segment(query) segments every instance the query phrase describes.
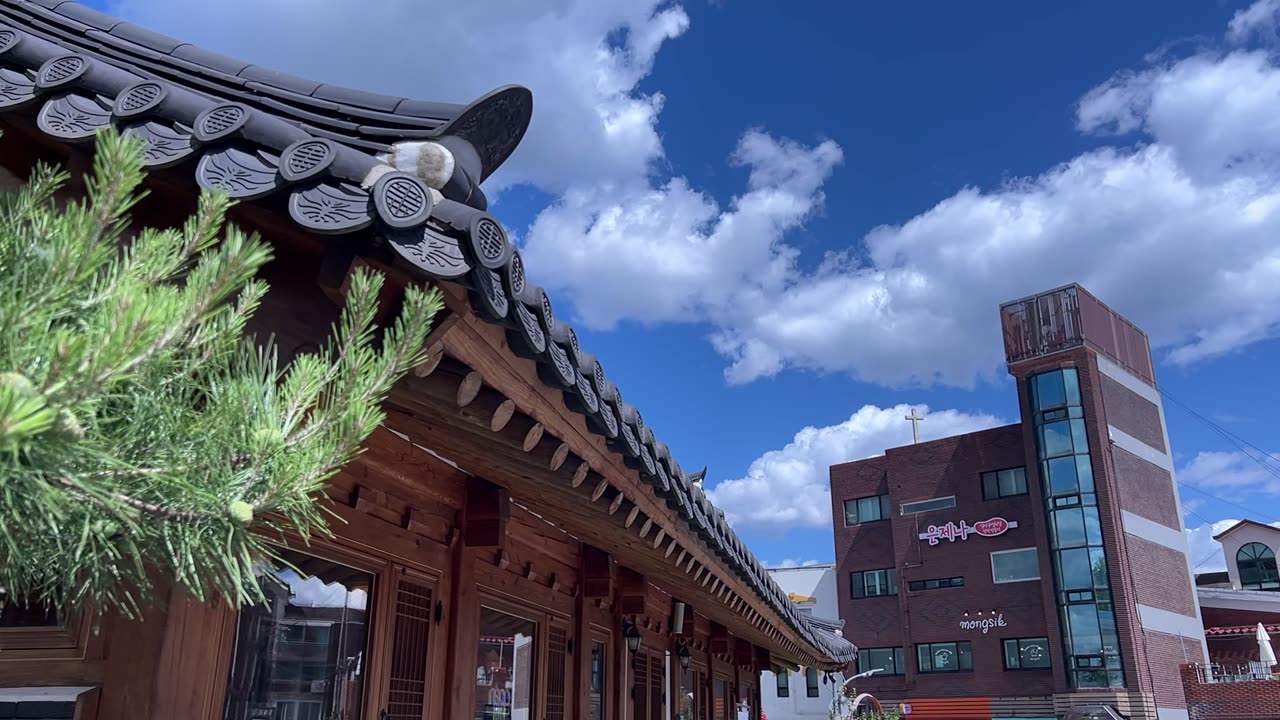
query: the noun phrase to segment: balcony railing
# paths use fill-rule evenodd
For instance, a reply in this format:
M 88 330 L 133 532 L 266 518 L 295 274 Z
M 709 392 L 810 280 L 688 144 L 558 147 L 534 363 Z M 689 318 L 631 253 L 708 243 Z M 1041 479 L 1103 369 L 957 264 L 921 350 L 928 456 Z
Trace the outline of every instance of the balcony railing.
M 1280 679 L 1280 675 L 1274 673 L 1271 668 L 1260 662 L 1251 662 L 1246 665 L 1202 664 L 1196 666 L 1200 681 L 1205 684 L 1214 683 L 1247 682 L 1270 681 Z

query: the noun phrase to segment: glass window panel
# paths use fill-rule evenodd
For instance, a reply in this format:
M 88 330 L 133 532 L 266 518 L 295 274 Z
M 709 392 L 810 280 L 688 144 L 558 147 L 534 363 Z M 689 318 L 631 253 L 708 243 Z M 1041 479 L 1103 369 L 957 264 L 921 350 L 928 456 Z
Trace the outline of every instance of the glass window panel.
M 844 500 L 844 505 L 845 521 L 846 525 L 854 525 L 858 524 L 857 500 Z
M 850 573 L 851 598 L 858 599 L 865 597 L 865 589 L 863 577 L 863 573 L 855 571 Z
M 967 641 L 957 643 L 958 670 L 973 670 L 971 644 Z
M 901 510 L 902 515 L 907 515 L 954 507 L 957 504 L 954 496 L 948 497 L 931 499 L 906 503 L 902 505 Z
M 589 700 L 588 709 L 588 720 L 603 720 L 604 714 L 605 680 L 606 676 L 607 648 L 605 643 L 597 640 L 592 640 L 591 646 Z M 691 670 L 685 669 L 682 674 L 682 700 L 684 692 L 692 688 Z
M 1103 688 L 1108 687 L 1107 671 L 1102 670 L 1082 670 L 1075 673 L 1077 680 L 1077 687 L 1084 688 Z
M 1052 513 L 1056 528 L 1057 536 L 1057 548 L 1068 548 L 1086 545 L 1086 537 L 1084 519 L 1082 508 L 1076 508 L 1057 510 Z
M 988 472 L 982 474 L 983 491 L 984 499 L 990 500 L 1000 497 L 1000 491 L 997 476 L 997 474 Z
M 789 672 L 783 669 L 776 676 L 776 693 L 777 697 L 782 698 L 789 697 Z M 679 717 L 684 718 L 683 714 Z M 862 661 L 860 656 L 860 663 Z
M 1076 459 L 1070 455 L 1049 460 L 1045 464 L 1049 487 L 1049 494 L 1053 496 L 1074 494 L 1080 491 L 1077 476 L 1077 466 Z
M 485 720 L 489 718 L 530 716 L 532 708 L 534 669 L 536 624 L 529 620 L 486 607 L 482 607 L 480 617 L 476 698 L 475 720 Z
M 1075 451 L 1071 435 L 1070 421 L 1064 420 L 1047 423 L 1041 427 L 1042 444 L 1041 449 L 1041 456 L 1046 458 L 1072 454 Z
M 1038 553 L 1034 547 L 1019 550 L 992 553 L 991 557 L 994 581 L 998 583 L 1039 579 Z
M 28 600 L 14 600 L 5 595 L 0 601 L 0 628 L 18 628 L 57 627 L 62 624 L 55 608 L 38 599 Z
M 1090 548 L 1090 562 L 1093 585 L 1097 588 L 1105 588 L 1109 587 L 1108 577 L 1105 552 L 1102 547 Z
M 1018 640 L 1021 669 L 1046 669 L 1051 667 L 1047 637 Z
M 1118 667 L 1119 653 L 1119 645 L 1114 612 L 1108 610 L 1098 609 L 1097 614 L 1102 642 L 1102 651 L 1110 656 L 1115 656 Z
M 1083 419 L 1071 419 L 1070 424 L 1074 450 L 1076 453 L 1085 454 L 1089 453 L 1089 446 L 1087 436 L 1085 429 L 1085 424 Z
M 1060 583 L 1063 590 L 1071 589 L 1091 588 L 1093 584 L 1089 552 L 1088 548 L 1078 548 L 1058 552 L 1060 567 Z
M 926 644 L 917 645 L 917 651 L 918 671 L 923 673 L 932 672 L 932 657 L 930 651 L 930 646 Z
M 1096 607 L 1090 604 L 1068 606 L 1067 610 L 1074 653 L 1078 655 L 1085 654 L 1102 654 L 1102 641 L 1099 626 Z
M 819 696 L 819 684 L 818 671 L 813 668 L 806 668 L 806 691 L 807 697 L 815 698 Z
M 1066 368 L 1061 371 L 1067 404 L 1076 405 L 1081 405 L 1081 398 L 1077 370 L 1074 368 Z
M 880 518 L 888 518 L 892 515 L 890 499 L 888 495 L 879 495 L 880 503 Z
M 958 653 L 955 643 L 939 643 L 930 645 L 930 652 L 934 671 L 939 672 L 954 671 L 958 669 Z
M 1020 660 L 1017 640 L 1003 640 L 1004 665 L 1006 669 L 1020 669 Z
M 1025 473 L 1024 468 L 1016 468 L 1000 471 L 998 475 L 999 493 L 1002 496 L 1013 496 L 1023 494 L 1027 492 L 1026 488 Z
M 1103 541 L 1099 515 L 1096 507 L 1085 507 L 1081 509 L 1084 520 L 1086 539 L 1089 545 L 1101 546 Z
M 1062 371 L 1054 371 L 1052 372 L 1044 373 L 1036 377 L 1038 409 L 1046 409 L 1066 405 L 1066 395 L 1063 378 Z
M 362 717 L 364 668 L 366 663 L 369 601 L 374 575 L 329 561 L 284 550 L 281 558 L 294 567 L 272 571 L 264 567 L 258 579 L 266 600 L 263 604 L 241 608 L 237 625 L 235 652 L 227 690 L 225 717 L 229 720 L 246 720 L 276 714 L 282 695 L 291 703 L 285 711 L 310 717 Z
M 882 519 L 880 515 L 880 501 L 878 496 L 863 498 L 858 500 L 858 515 L 862 522 L 869 522 Z

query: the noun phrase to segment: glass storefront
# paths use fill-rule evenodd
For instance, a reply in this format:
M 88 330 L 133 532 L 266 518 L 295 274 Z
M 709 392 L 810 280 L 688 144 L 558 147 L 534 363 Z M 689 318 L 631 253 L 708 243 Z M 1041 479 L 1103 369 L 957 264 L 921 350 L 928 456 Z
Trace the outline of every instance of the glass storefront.
M 224 716 L 228 720 L 354 720 L 362 715 L 372 574 L 314 557 L 284 550 L 281 555 L 292 568 L 263 572 L 258 579 L 267 602 L 241 609 Z
M 474 720 L 530 720 L 533 689 L 536 624 L 532 621 L 487 607 L 482 607 L 480 621 Z
M 1044 490 L 1047 525 L 1068 676 L 1074 688 L 1125 687 L 1108 572 L 1077 369 L 1066 368 L 1032 376 L 1028 381 L 1037 449 Z

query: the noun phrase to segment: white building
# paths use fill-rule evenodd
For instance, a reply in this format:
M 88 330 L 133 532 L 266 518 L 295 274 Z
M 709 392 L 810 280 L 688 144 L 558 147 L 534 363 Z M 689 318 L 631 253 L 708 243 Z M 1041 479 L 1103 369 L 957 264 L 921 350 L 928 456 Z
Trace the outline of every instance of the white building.
M 824 684 L 824 673 L 803 667 L 799 672 L 789 672 L 782 678 L 770 672 L 762 673 L 760 681 L 762 708 L 768 720 L 790 720 L 802 718 L 827 718 L 838 682 L 835 676 Z M 774 579 L 799 607 L 800 611 L 834 632 L 838 632 L 843 623 L 839 618 L 835 564 L 823 564 L 796 568 L 768 569 Z

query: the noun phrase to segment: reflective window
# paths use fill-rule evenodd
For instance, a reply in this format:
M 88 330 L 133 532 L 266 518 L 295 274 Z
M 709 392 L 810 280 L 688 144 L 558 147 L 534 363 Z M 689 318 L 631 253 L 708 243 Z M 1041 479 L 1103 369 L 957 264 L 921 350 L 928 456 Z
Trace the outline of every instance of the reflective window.
M 1263 543 L 1247 543 L 1238 550 L 1236 560 L 1242 589 L 1263 590 L 1280 590 L 1280 575 L 1277 571 L 1277 561 L 1274 551 Z
M 922 644 L 916 645 L 917 652 L 918 672 L 923 673 L 942 673 L 971 671 L 973 667 L 971 644 L 967 641 L 955 642 Z
M 904 653 L 901 647 L 895 648 L 882 648 L 862 649 L 858 650 L 858 672 L 866 672 L 872 670 L 880 670 L 875 675 L 880 676 L 899 676 L 905 673 Z
M 1006 497 L 1024 495 L 1028 493 L 1025 474 L 1025 468 L 1020 467 L 1003 470 L 982 473 L 983 495 L 985 500 L 991 500 Z
M 919 591 L 939 589 L 955 587 L 963 587 L 965 583 L 963 575 L 954 577 L 922 580 L 909 581 L 908 586 L 909 590 L 914 592 Z
M 776 689 L 777 697 L 782 698 L 789 697 L 789 672 L 782 668 L 776 675 Z
M 956 501 L 954 496 L 945 497 L 905 503 L 901 507 L 901 514 L 905 516 L 935 510 L 955 507 Z
M 815 698 L 819 697 L 819 682 L 818 671 L 813 668 L 806 668 L 805 672 L 806 682 L 806 697 Z
M 482 607 L 480 614 L 478 664 L 476 671 L 476 701 L 475 720 L 490 720 L 531 716 L 533 692 L 536 624 L 529 620 L 487 607 Z
M 891 503 L 888 495 L 878 495 L 848 500 L 844 501 L 845 521 L 847 526 L 889 519 L 891 513 Z
M 604 716 L 603 706 L 605 694 L 605 685 L 607 662 L 607 647 L 605 643 L 594 639 L 591 644 L 590 675 L 588 715 L 589 720 L 603 720 Z
M 275 571 L 263 567 L 258 581 L 267 600 L 262 604 L 244 607 L 240 612 L 225 711 L 226 720 L 249 720 L 264 717 L 294 720 L 324 719 L 354 720 L 362 716 L 370 600 L 374 575 L 322 559 L 283 550 L 281 557 L 290 567 Z
M 897 584 L 897 574 L 895 569 L 883 569 L 881 570 L 855 571 L 850 573 L 851 598 L 858 599 L 891 595 L 896 595 L 898 591 Z
M 1038 550 L 1033 547 L 1007 551 L 991 552 L 991 562 L 994 582 L 998 583 L 1019 582 L 1040 579 Z
M 1004 670 L 1022 670 L 1047 669 L 1051 667 L 1047 638 L 1028 638 L 1026 639 L 1008 639 L 1003 641 Z

